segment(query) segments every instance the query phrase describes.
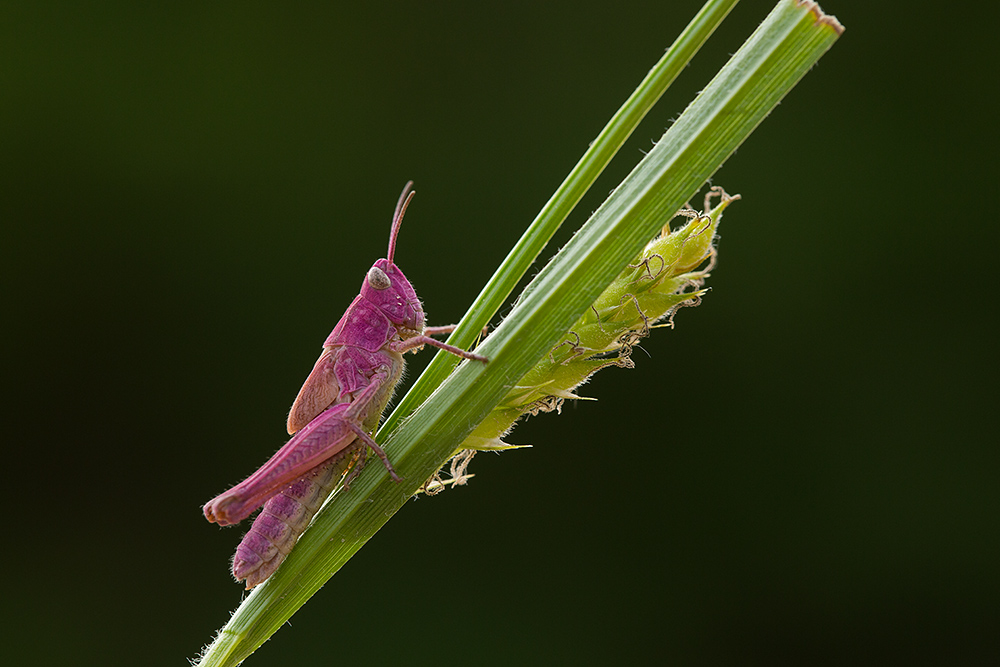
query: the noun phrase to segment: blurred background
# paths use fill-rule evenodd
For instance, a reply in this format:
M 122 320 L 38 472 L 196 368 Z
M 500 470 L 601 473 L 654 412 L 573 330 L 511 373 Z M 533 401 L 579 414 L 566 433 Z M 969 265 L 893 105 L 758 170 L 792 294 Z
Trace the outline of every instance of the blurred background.
M 403 184 L 412 177 L 418 189 L 396 255 L 436 324 L 455 322 L 602 126 L 702 4 L 692 2 L 345 4 L 300 7 L 238 3 L 103 4 L 5 3 L 0 10 L 0 253 L 7 505 L 3 635 L 8 664 L 182 664 L 208 642 L 243 597 L 227 567 L 243 528 L 221 530 L 202 519 L 200 504 L 253 471 L 285 440 L 284 415 L 324 340 L 385 248 L 392 210 Z M 995 223 L 989 223 L 997 177 L 993 7 L 828 0 L 823 6 L 848 27 L 843 37 L 718 173 L 713 180 L 744 199 L 727 211 L 712 289 L 701 308 L 679 312 L 676 330 L 657 330 L 636 353 L 637 369 L 603 371 L 585 390 L 598 399 L 524 422 L 508 439 L 535 448 L 475 458 L 471 485 L 410 503 L 247 664 L 788 664 L 985 663 L 995 656 L 1000 597 L 996 413 Z M 535 266 L 565 242 L 766 15 L 773 2 L 742 2 L 649 116 Z M 410 379 L 428 362 L 428 353 L 411 358 Z M 400 616 L 393 600 L 425 600 Z

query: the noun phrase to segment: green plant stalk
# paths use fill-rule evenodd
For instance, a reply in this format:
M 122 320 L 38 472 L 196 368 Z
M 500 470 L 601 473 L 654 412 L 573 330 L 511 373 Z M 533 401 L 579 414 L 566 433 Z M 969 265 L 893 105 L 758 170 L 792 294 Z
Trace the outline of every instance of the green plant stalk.
M 450 456 L 507 392 L 549 351 L 663 224 L 719 167 L 839 36 L 842 28 L 811 3 L 783 0 L 635 169 L 565 247 L 528 286 L 514 310 L 477 351 L 491 358 L 488 365 L 463 363 L 392 435 L 378 435 L 405 481 L 395 485 L 384 470 L 371 465 L 355 482 L 351 490 L 325 506 L 278 572 L 249 595 L 204 655 L 201 666 L 237 665 L 272 634 L 376 532 Z M 388 600 L 384 618 L 403 617 L 421 601 L 396 598 Z
M 607 124 L 541 210 L 465 314 L 447 342 L 463 349 L 471 347 L 484 328 L 507 299 L 551 238 L 645 116 L 733 8 L 739 0 L 709 0 L 692 20 Z M 437 354 L 382 426 L 389 434 L 436 389 L 458 364 L 457 358 L 448 354 Z

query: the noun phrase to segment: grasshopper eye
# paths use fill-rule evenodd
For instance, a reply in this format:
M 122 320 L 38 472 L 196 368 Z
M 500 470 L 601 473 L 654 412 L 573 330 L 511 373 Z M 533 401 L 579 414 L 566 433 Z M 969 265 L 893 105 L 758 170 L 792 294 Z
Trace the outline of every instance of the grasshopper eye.
M 390 279 L 379 267 L 374 266 L 368 271 L 367 278 L 368 283 L 374 290 L 383 290 L 388 289 L 391 285 Z

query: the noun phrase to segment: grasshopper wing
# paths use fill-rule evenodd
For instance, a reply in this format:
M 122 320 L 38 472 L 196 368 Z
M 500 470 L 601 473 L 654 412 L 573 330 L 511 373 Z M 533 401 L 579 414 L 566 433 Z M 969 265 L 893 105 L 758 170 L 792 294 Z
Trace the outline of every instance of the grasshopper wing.
M 337 401 L 340 393 L 340 386 L 334 371 L 341 347 L 337 346 L 325 348 L 300 390 L 290 410 L 287 421 L 287 430 L 289 434 L 294 434 L 304 427 L 318 415 Z

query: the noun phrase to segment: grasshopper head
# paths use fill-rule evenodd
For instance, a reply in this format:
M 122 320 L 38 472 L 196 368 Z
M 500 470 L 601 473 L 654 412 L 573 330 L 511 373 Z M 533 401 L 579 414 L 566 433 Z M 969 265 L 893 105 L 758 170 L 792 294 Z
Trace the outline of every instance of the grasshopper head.
M 361 295 L 379 308 L 400 331 L 401 335 L 406 338 L 407 329 L 412 336 L 421 333 L 424 327 L 424 312 L 413 287 L 398 267 L 388 259 L 378 259 L 369 271 L 362 286 Z
M 396 242 L 403 217 L 410 201 L 415 193 L 412 189 L 413 183 L 409 181 L 399 197 L 393 218 L 388 249 L 387 258 L 377 260 L 368 273 L 361 290 L 361 296 L 376 305 L 396 327 L 402 338 L 418 335 L 423 332 L 425 321 L 422 307 L 413 287 L 393 261 Z

